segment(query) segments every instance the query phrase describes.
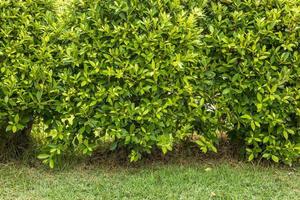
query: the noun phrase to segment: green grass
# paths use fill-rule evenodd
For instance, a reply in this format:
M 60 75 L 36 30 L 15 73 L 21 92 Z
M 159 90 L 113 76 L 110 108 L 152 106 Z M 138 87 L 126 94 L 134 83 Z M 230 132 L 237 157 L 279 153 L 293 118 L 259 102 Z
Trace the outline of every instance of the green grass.
M 51 171 L 41 167 L 32 167 L 22 164 L 0 164 L 0 199 L 4 200 L 9 199 L 35 199 L 39 200 L 48 199 L 70 200 L 97 199 L 205 199 L 299 199 L 300 195 L 300 175 L 299 168 L 285 168 L 256 166 L 249 164 L 225 161 L 219 162 L 214 162 L 203 164 L 198 162 L 181 164 L 177 163 L 161 164 L 157 163 L 135 167 L 100 165 L 102 164 L 85 165 L 81 164 L 62 170 Z

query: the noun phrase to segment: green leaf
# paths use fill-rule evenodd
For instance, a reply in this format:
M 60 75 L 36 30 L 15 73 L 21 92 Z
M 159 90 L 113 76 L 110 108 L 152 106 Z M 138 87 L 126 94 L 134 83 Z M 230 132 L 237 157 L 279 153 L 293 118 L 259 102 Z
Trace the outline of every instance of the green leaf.
M 163 154 L 166 154 L 168 150 L 167 147 L 163 146 L 161 147 Z
M 254 121 L 251 121 L 251 127 L 254 132 L 255 129 L 255 125 Z
M 12 127 L 12 132 L 15 133 L 17 132 L 17 128 L 14 124 Z
M 15 123 L 18 123 L 19 121 L 19 115 L 17 113 L 14 118 Z
M 268 142 L 269 141 L 269 137 L 267 135 L 265 138 L 264 136 L 263 142 L 264 144 Z
M 284 138 L 287 140 L 288 140 L 288 134 L 286 130 L 284 130 L 283 133 Z
M 251 120 L 253 118 L 249 115 L 245 114 L 246 115 L 242 115 L 241 118 L 243 119 L 247 119 Z
M 131 124 L 130 129 L 130 133 L 134 133 L 136 126 L 135 128 L 135 124 Z
M 262 108 L 262 104 L 261 103 L 257 103 L 259 104 L 256 104 L 258 112 L 260 112 Z
M 277 156 L 273 155 L 271 157 L 274 162 L 278 163 L 279 162 L 279 158 Z
M 88 84 L 87 83 L 86 81 L 82 81 L 81 83 L 81 87 L 82 87 Z
M 200 103 L 200 107 L 202 107 L 205 103 L 205 102 L 204 98 L 201 98 Z
M 225 95 L 230 93 L 231 89 L 229 88 L 227 88 L 223 90 L 222 94 Z
M 54 167 L 54 161 L 51 157 L 51 159 L 49 159 L 49 166 L 52 170 Z
M 256 121 L 254 122 L 257 127 L 260 127 L 260 123 Z
M 262 102 L 262 95 L 259 93 L 257 93 L 257 100 L 260 102 Z
M 248 161 L 252 161 L 254 158 L 254 154 L 250 154 L 249 158 L 248 156 Z
M 46 159 L 50 157 L 50 155 L 46 154 L 39 154 L 37 157 L 37 158 L 42 160 Z
M 262 157 L 265 158 L 269 158 L 270 156 L 270 154 L 266 153 L 264 153 Z

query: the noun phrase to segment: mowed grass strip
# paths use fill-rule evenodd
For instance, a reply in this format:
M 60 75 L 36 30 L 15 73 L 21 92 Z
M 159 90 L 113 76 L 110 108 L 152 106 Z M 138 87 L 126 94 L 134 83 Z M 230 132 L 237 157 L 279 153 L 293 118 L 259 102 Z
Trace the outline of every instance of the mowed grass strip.
M 186 164 L 182 165 L 174 164 L 153 164 L 149 166 L 135 167 L 110 167 L 98 165 L 78 165 L 64 170 L 56 171 L 47 170 L 41 167 L 33 168 L 25 165 L 15 164 L 0 164 L 0 199 L 4 200 L 9 199 L 38 199 L 77 200 L 88 199 L 187 199 L 290 199 L 299 199 L 300 195 L 300 177 L 299 168 L 286 168 L 254 166 L 250 164 L 240 163 L 233 164 L 229 162 L 222 162 L 213 164 Z

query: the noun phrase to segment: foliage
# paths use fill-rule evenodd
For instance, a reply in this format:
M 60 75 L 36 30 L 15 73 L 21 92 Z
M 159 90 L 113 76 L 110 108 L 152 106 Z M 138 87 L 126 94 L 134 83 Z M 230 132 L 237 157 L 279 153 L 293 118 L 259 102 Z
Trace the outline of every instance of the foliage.
M 50 135 L 50 153 L 40 155 L 40 158 L 47 158 L 51 166 L 56 155 L 67 149 L 78 151 L 89 155 L 101 142 L 110 142 L 112 150 L 123 146 L 130 151 L 130 160 L 135 161 L 141 157 L 141 153 L 150 152 L 153 147 L 159 147 L 163 153 L 172 150 L 174 144 L 196 135 L 196 142 L 204 152 L 209 150 L 216 151 L 213 143 L 216 137 L 216 128 L 218 123 L 217 114 L 214 110 L 207 110 L 208 105 L 213 107 L 213 101 L 204 78 L 206 69 L 198 63 L 202 55 L 203 45 L 199 37 L 202 31 L 197 22 L 202 16 L 201 8 L 191 1 L 170 1 L 164 0 L 140 1 L 84 0 L 86 1 L 76 1 L 67 16 L 65 28 L 58 39 L 61 46 L 57 55 L 61 56 L 59 66 L 54 73 L 57 79 L 61 81 L 60 89 L 61 95 L 56 104 L 55 111 L 59 113 L 60 118 L 51 119 L 46 121 Z
M 216 152 L 217 136 L 218 131 L 227 132 L 231 141 L 239 143 L 241 151 L 247 154 L 250 161 L 257 157 L 290 164 L 298 159 L 300 154 L 300 43 L 300 2 L 296 0 L 211 0 L 76 0 L 67 8 L 61 9 L 58 14 L 53 11 L 52 1 L 30 0 L 20 1 L 5 0 L 0 2 L 0 61 L 0 139 L 10 145 L 9 136 L 25 135 L 30 131 L 34 118 L 42 119 L 46 128 L 47 140 L 39 157 L 52 167 L 62 153 L 90 154 L 103 143 L 110 144 L 111 150 L 126 148 L 132 162 L 137 160 L 157 147 L 164 153 L 172 150 L 175 144 L 190 140 L 197 144 L 203 152 L 212 151 Z
M 214 74 L 215 85 L 222 95 L 219 99 L 222 103 L 224 110 L 228 110 L 226 121 L 232 125 L 229 132 L 232 140 L 239 140 L 243 142 L 250 160 L 259 157 L 270 159 L 276 162 L 281 161 L 289 164 L 300 156 L 300 56 L 299 52 L 300 46 L 299 40 L 300 36 L 300 1 L 266 0 L 258 1 L 254 0 L 244 1 L 235 0 L 233 1 L 213 1 L 207 6 L 206 29 L 208 33 L 205 38 L 207 45 L 207 62 Z
M 53 84 L 51 67 L 52 63 L 50 51 L 48 44 L 50 38 L 47 30 L 53 18 L 52 2 L 48 0 L 29 0 L 25 1 L 17 0 L 2 0 L 0 3 L 0 92 L 0 129 L 1 147 L 8 141 L 15 136 L 25 138 L 24 135 L 30 132 L 33 120 L 38 113 L 42 113 L 46 110 L 47 104 L 50 99 L 48 96 Z M 5 145 L 13 145 L 11 142 Z

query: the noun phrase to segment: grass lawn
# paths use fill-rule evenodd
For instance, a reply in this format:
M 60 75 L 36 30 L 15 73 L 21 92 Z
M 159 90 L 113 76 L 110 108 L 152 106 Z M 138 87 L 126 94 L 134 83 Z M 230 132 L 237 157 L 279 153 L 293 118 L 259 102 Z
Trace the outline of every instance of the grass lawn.
M 300 168 L 287 168 L 255 166 L 251 164 L 227 161 L 210 161 L 202 162 L 178 163 L 153 163 L 149 165 L 135 166 L 114 166 L 99 164 L 91 164 L 87 165 L 81 164 L 75 165 L 62 170 L 51 171 L 41 166 L 37 167 L 29 167 L 28 165 L 12 163 L 8 164 L 0 164 L 0 200 L 13 199 L 20 199 L 25 200 L 32 199 L 36 200 L 49 199 L 70 200 L 99 199 L 208 199 L 300 199 Z

